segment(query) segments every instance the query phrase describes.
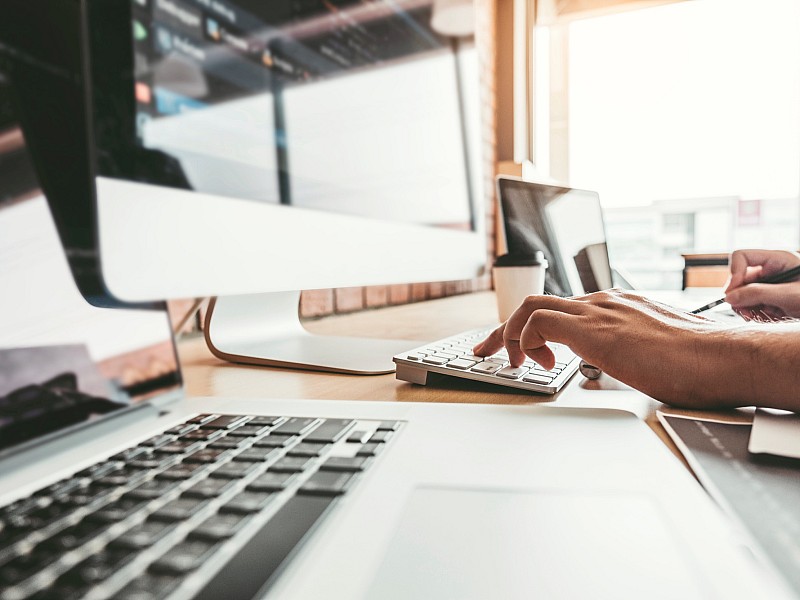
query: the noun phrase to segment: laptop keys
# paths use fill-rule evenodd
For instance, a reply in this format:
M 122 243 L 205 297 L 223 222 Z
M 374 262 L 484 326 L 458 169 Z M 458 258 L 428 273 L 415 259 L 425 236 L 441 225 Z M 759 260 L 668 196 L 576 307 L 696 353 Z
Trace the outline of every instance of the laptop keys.
M 250 491 L 245 491 L 237 495 L 231 500 L 220 508 L 220 513 L 234 513 L 249 514 L 258 512 L 270 503 L 273 498 L 269 493 Z
M 344 493 L 352 480 L 354 474 L 347 472 L 320 471 L 316 473 L 300 488 L 299 493 L 303 494 L 327 496 L 337 496 Z
M 172 524 L 162 522 L 155 520 L 148 520 L 134 527 L 119 537 L 111 543 L 111 547 L 122 547 L 134 549 L 143 549 L 151 546 L 166 535 L 172 528 Z
M 217 479 L 209 478 L 199 482 L 184 492 L 184 496 L 196 498 L 212 498 L 220 495 L 232 487 L 232 480 L 224 479 Z
M 250 419 L 246 416 L 238 415 L 222 415 L 200 425 L 200 429 L 225 429 L 223 430 L 231 429 L 248 421 Z
M 313 418 L 295 418 L 287 419 L 287 421 L 270 432 L 270 435 L 289 436 L 301 435 L 310 429 L 317 419 Z
M 113 595 L 117 598 L 167 597 L 187 575 L 195 572 L 227 540 L 245 529 L 251 518 L 281 501 L 276 513 L 247 544 L 262 548 L 257 579 L 274 571 L 332 501 L 346 492 L 357 475 L 368 468 L 382 447 L 403 424 L 395 420 L 363 425 L 359 436 L 352 435 L 356 420 L 301 417 L 252 417 L 245 415 L 201 415 L 92 466 L 37 493 L 0 510 L 0 592 L 10 589 L 39 598 L 82 598 L 145 550 L 167 544 L 167 550 Z M 56 521 L 84 506 L 94 510 L 31 548 L 16 543 L 45 524 Z M 212 513 L 172 547 L 168 541 L 178 525 L 195 518 L 199 511 Z M 98 550 L 95 539 L 131 521 L 135 523 Z M 329 456 L 334 448 L 352 447 L 359 442 L 357 457 Z M 72 557 L 66 571 L 52 568 L 65 554 Z M 156 502 L 181 487 L 182 493 L 156 509 Z M 58 577 L 48 586 L 46 577 L 33 578 L 45 569 Z M 239 565 L 239 555 L 228 564 Z
M 246 513 L 231 512 L 226 514 L 218 514 L 209 518 L 191 532 L 188 537 L 218 541 L 226 539 L 236 534 L 250 517 L 250 515 Z
M 187 573 L 197 568 L 204 562 L 214 549 L 216 545 L 215 542 L 198 539 L 189 539 L 172 548 L 166 555 L 159 559 L 151 565 L 149 570 L 154 573 L 181 574 Z
M 352 427 L 356 422 L 348 419 L 326 419 L 322 424 L 317 427 L 306 436 L 305 441 L 310 442 L 335 443 L 345 435 Z

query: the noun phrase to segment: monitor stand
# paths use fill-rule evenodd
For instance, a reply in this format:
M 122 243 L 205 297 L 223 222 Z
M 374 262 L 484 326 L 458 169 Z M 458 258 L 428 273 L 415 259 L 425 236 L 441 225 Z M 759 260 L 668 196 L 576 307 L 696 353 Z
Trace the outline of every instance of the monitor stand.
M 210 350 L 218 358 L 235 363 L 294 368 L 353 374 L 374 375 L 395 372 L 392 356 L 419 346 L 419 342 L 413 341 L 331 336 L 312 334 L 303 327 L 298 314 L 300 291 L 219 297 L 211 299 L 205 321 L 205 339 Z

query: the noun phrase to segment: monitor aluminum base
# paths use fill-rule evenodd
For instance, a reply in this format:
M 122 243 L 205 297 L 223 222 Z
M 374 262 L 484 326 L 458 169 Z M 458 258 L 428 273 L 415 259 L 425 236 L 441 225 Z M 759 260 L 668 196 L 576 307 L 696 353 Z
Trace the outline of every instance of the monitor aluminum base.
M 330 336 L 312 334 L 303 327 L 298 315 L 300 291 L 262 294 L 218 297 L 211 300 L 206 317 L 204 330 L 207 346 L 216 357 L 230 362 L 266 366 L 293 368 L 352 374 L 373 375 L 395 372 L 392 356 L 420 345 L 414 341 Z

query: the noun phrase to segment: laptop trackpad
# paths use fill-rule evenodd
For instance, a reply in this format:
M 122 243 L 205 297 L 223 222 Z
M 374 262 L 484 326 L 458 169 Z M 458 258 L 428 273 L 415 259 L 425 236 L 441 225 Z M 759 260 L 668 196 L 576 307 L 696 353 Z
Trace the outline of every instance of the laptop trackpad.
M 460 599 L 513 598 L 631 598 L 702 599 L 702 588 L 685 559 L 687 549 L 673 536 L 657 504 L 645 496 L 572 492 L 531 492 L 430 488 L 418 488 L 412 493 L 399 526 L 369 591 L 369 598 L 456 598 Z

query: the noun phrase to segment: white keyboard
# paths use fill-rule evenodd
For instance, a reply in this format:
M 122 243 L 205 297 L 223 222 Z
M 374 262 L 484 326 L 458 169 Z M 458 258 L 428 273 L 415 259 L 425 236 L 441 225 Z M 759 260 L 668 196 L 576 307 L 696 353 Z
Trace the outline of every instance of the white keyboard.
M 580 360 L 567 346 L 553 343 L 548 344 L 555 354 L 556 362 L 554 369 L 547 370 L 528 358 L 520 367 L 511 367 L 505 349 L 490 357 L 479 357 L 472 354 L 472 348 L 489 334 L 496 326 L 469 331 L 427 344 L 392 357 L 397 366 L 396 375 L 398 379 L 422 385 L 426 385 L 430 372 L 479 381 L 536 392 L 552 394 L 557 392 L 579 368 Z

